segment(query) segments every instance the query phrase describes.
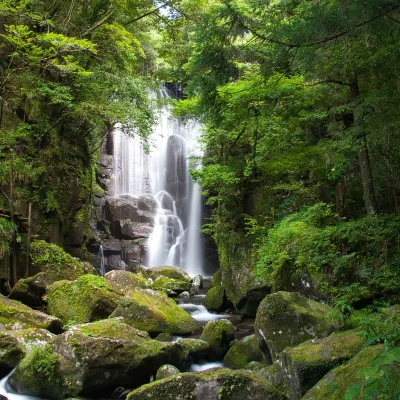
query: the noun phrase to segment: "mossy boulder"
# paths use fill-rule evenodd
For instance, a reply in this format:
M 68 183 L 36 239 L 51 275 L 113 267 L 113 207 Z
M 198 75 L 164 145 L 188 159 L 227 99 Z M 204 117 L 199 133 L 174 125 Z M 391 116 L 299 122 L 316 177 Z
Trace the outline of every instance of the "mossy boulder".
M 192 333 L 201 331 L 201 325 L 186 312 L 176 305 L 174 301 L 163 294 L 149 289 L 137 289 L 129 292 L 120 302 L 118 306 L 110 317 L 123 317 L 127 323 L 137 328 L 148 332 L 154 335 L 164 332 L 180 335 L 187 335 Z
M 186 272 L 179 268 L 174 266 L 165 265 L 161 265 L 159 266 L 146 269 L 146 273 L 154 280 L 159 277 L 162 276 L 167 277 L 173 279 L 186 281 L 190 283 L 191 283 L 191 278 Z
M 225 289 L 221 286 L 215 286 L 208 291 L 205 298 L 203 302 L 203 304 L 208 310 L 217 311 L 223 310 L 226 305 L 227 301 L 226 302 Z
M 347 398 L 354 398 L 377 399 L 384 395 L 390 395 L 382 398 L 395 398 L 392 395 L 400 390 L 400 364 L 395 365 L 391 365 L 391 361 L 387 358 L 388 353 L 381 344 L 376 346 L 366 347 L 348 362 L 330 371 L 313 387 L 308 391 L 302 399 L 305 400 L 339 400 Z M 368 375 L 375 387 L 377 391 L 367 397 L 366 391 Z M 353 395 L 348 397 L 346 396 L 348 391 L 352 391 Z M 365 397 L 360 397 L 361 391 L 364 391 Z M 392 379 L 386 379 L 390 374 Z M 395 349 L 399 353 L 399 348 Z M 381 369 L 382 374 L 378 374 Z M 386 367 L 386 373 L 383 371 Z
M 210 287 L 212 288 L 216 286 L 221 286 L 222 278 L 222 270 L 220 269 L 218 269 L 213 276 L 210 282 Z
M 179 369 L 172 365 L 167 364 L 162 366 L 158 369 L 158 370 L 156 374 L 156 380 L 160 380 L 166 378 L 170 376 L 176 375 L 180 373 Z
M 9 298 L 19 301 L 31 307 L 41 307 L 44 303 L 43 297 L 45 296 L 47 286 L 49 284 L 45 272 L 40 272 L 34 276 L 19 280 L 16 284 L 12 289 Z
M 308 299 L 298 293 L 292 292 L 279 292 L 266 296 L 259 306 L 256 317 L 255 325 L 255 329 L 259 342 L 260 347 L 268 359 L 274 361 L 278 359 L 280 353 L 287 347 L 293 347 L 309 339 L 327 336 L 338 328 L 339 323 L 334 316 L 336 314 L 334 309 L 326 305 Z
M 189 357 L 190 363 L 210 359 L 210 354 L 211 348 L 208 342 L 202 340 L 189 338 L 179 339 L 178 343 L 182 346 L 183 350 L 187 353 Z
M 287 381 L 281 361 L 275 361 L 274 363 L 268 366 L 257 364 L 254 369 L 250 367 L 252 363 L 248 364 L 247 369 L 252 369 L 256 374 L 270 382 L 274 386 L 288 397 Z
M 150 281 L 143 277 L 142 275 L 123 270 L 114 270 L 105 274 L 104 278 L 110 287 L 116 292 L 123 295 L 132 290 L 138 288 L 149 288 L 151 285 Z
M 270 383 L 256 375 L 248 371 L 235 371 L 223 368 L 217 369 L 200 373 L 187 373 L 175 375 L 143 386 L 128 395 L 127 400 L 184 400 L 188 399 L 193 400 L 242 400 L 251 398 L 253 400 L 284 400 L 286 397 L 273 387 Z
M 155 341 L 156 340 L 163 342 L 172 342 L 173 340 L 173 335 L 169 334 L 171 333 L 164 332 L 162 333 L 161 333 L 155 337 Z
M 42 240 L 32 242 L 30 248 L 30 252 L 32 263 L 32 269 L 34 273 L 42 272 L 46 272 L 46 278 L 48 283 L 51 283 L 62 280 L 75 280 L 79 277 L 86 274 L 96 274 L 96 271 L 90 263 L 86 262 L 81 262 L 67 253 L 60 247 L 54 244 L 50 244 Z
M 106 318 L 114 311 L 118 304 L 120 296 L 115 293 L 107 283 L 104 278 L 93 275 L 85 275 L 74 281 L 61 281 L 53 283 L 48 289 L 46 298 L 49 312 L 61 319 L 64 324 L 71 324 L 84 323 L 99 320 Z
M 178 279 L 171 278 L 166 276 L 158 276 L 153 282 L 152 286 L 154 290 L 160 290 L 164 291 L 168 293 L 172 293 L 173 292 L 177 294 L 190 291 L 191 283 L 186 280 Z
M 224 357 L 228 350 L 230 346 L 230 342 L 234 339 L 234 328 L 232 324 L 229 320 L 225 319 L 219 319 L 221 320 L 209 321 L 206 325 L 200 339 L 205 341 L 210 345 L 212 358 L 216 360 L 220 360 Z
M 179 366 L 181 362 L 182 348 L 178 343 L 163 343 L 151 339 L 147 333 L 136 329 L 126 324 L 120 319 L 109 319 L 72 327 L 65 333 L 54 338 L 51 344 L 42 348 L 38 347 L 30 351 L 17 368 L 12 376 L 12 384 L 19 389 L 20 393 L 39 396 L 49 399 L 60 399 L 89 394 L 95 397 L 102 397 L 105 390 L 112 390 L 119 386 L 130 387 L 136 387 L 150 380 L 150 376 L 155 375 L 160 366 L 167 364 Z
M 258 340 L 256 335 L 250 335 L 235 343 L 228 351 L 223 360 L 224 366 L 233 369 L 238 369 L 245 368 L 249 363 L 254 361 L 266 364 L 266 360 L 264 356 L 258 345 Z
M 5 331 L 0 331 L 0 374 L 4 374 L 17 366 L 28 350 L 34 347 L 46 344 L 51 341 L 53 335 L 46 330 L 37 328 L 28 328 L 28 329 Z
M 62 324 L 60 319 L 32 309 L 29 307 L 17 301 L 11 300 L 1 295 L 0 296 L 0 330 L 17 330 L 29 328 L 42 328 L 54 333 L 60 333 L 62 330 Z
M 348 331 L 335 333 L 327 337 L 320 339 L 311 339 L 295 347 L 284 350 L 281 356 L 282 363 L 286 374 L 288 385 L 288 389 L 291 399 L 299 399 L 329 371 L 339 365 L 350 359 L 360 351 L 365 342 L 365 338 L 361 336 L 359 330 L 352 330 Z

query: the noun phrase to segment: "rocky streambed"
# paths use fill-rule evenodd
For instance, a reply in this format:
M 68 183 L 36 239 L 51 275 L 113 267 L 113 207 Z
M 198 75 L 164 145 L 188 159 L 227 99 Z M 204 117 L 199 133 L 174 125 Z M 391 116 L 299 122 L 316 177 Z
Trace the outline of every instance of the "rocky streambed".
M 257 308 L 255 320 L 234 314 L 223 290 L 212 281 L 211 287 L 199 277 L 192 278 L 178 268 L 166 266 L 138 270 L 134 273 L 121 270 L 109 272 L 101 278 L 87 265 L 62 254 L 69 270 L 52 265 L 41 256 L 36 260 L 37 274 L 18 283 L 8 297 L 0 296 L 0 373 L 8 378 L 1 380 L 0 395 L 10 400 L 34 397 L 51 400 L 81 398 L 112 399 L 301 399 L 344 399 L 348 383 L 362 383 L 361 368 L 396 362 L 396 352 L 388 362 L 383 345 L 365 346 L 366 340 L 355 319 L 344 322 L 337 310 L 294 292 L 278 292 L 265 296 Z M 393 307 L 380 313 L 395 323 L 399 320 L 398 307 Z M 60 251 L 48 244 L 47 252 Z

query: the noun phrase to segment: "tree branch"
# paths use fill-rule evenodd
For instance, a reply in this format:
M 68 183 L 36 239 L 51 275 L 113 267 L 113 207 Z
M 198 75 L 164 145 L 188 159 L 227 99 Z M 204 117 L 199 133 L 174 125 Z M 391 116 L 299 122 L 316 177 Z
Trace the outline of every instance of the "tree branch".
M 81 37 L 85 37 L 86 36 L 93 31 L 102 25 L 111 17 L 114 12 L 114 10 L 110 9 L 106 15 L 100 20 L 96 22 L 93 26 L 86 30 L 81 36 Z
M 167 1 L 163 3 L 163 4 L 156 8 L 142 15 L 131 20 L 127 22 L 124 26 L 125 27 L 146 17 L 155 13 L 166 6 L 167 4 L 168 6 L 168 1 Z

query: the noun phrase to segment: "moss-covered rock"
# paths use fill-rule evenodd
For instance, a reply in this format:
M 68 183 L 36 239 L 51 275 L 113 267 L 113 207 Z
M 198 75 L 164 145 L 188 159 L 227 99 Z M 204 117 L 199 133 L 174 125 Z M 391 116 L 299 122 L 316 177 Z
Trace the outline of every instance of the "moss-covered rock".
M 151 286 L 151 282 L 142 276 L 142 275 L 123 270 L 114 270 L 105 274 L 104 278 L 110 287 L 116 292 L 123 295 L 132 290 L 138 288 L 148 288 Z
M 49 312 L 61 319 L 64 324 L 73 324 L 89 322 L 107 318 L 117 307 L 120 296 L 115 293 L 106 282 L 104 278 L 93 275 L 85 275 L 74 281 L 61 281 L 53 283 L 48 289 L 46 298 Z
M 224 368 L 220 368 L 215 370 L 207 371 L 200 373 L 188 373 L 180 374 L 149 384 L 143 386 L 129 394 L 127 400 L 200 400 L 242 400 L 250 398 L 254 400 L 283 400 L 286 398 L 267 381 L 247 371 L 234 371 Z
M 155 375 L 159 367 L 165 364 L 180 365 L 183 352 L 180 343 L 163 343 L 150 339 L 149 335 L 126 324 L 120 319 L 109 319 L 72 327 L 65 333 L 54 338 L 52 344 L 42 348 L 36 348 L 29 352 L 17 368 L 12 376 L 12 382 L 22 393 L 44 397 L 48 399 L 60 399 L 87 394 L 94 396 L 98 393 L 103 394 L 105 390 L 111 390 L 119 386 L 130 387 L 136 387 L 150 380 L 151 375 Z
M 164 332 L 162 333 L 161 333 L 155 337 L 155 341 L 156 340 L 163 342 L 171 342 L 173 341 L 173 337 L 170 333 Z
M 173 292 L 177 294 L 189 291 L 192 283 L 186 280 L 178 279 L 171 278 L 166 276 L 158 276 L 154 281 L 152 287 L 156 290 L 161 290 L 169 293 Z
M 209 310 L 218 311 L 223 310 L 226 304 L 225 289 L 221 286 L 215 286 L 208 291 L 204 300 L 203 305 Z
M 48 284 L 46 273 L 40 272 L 34 276 L 19 280 L 13 288 L 10 293 L 9 298 L 19 301 L 31 307 L 41 307 L 44 303 L 43 298 L 45 295 Z
M 213 276 L 210 282 L 210 287 L 212 288 L 216 286 L 221 286 L 222 280 L 222 270 L 220 269 L 218 269 Z
M 261 366 L 258 364 L 255 368 L 251 368 L 256 374 L 270 382 L 274 386 L 288 397 L 288 393 L 287 382 L 285 374 L 280 361 L 277 361 L 272 364 L 266 367 L 265 365 Z M 251 363 L 247 366 L 248 370 L 252 363 Z
M 28 329 L 4 331 L 0 331 L 0 373 L 3 374 L 16 367 L 28 350 L 34 347 L 46 344 L 52 339 L 53 335 L 46 330 L 37 328 L 30 328 Z
M 366 384 L 366 375 L 358 372 L 363 368 L 369 367 L 374 363 L 379 362 L 379 356 L 384 355 L 384 349 L 382 345 L 366 347 L 348 362 L 330 371 L 312 388 L 308 391 L 302 399 L 307 400 L 338 400 L 345 399 L 346 392 L 350 387 L 359 386 L 358 393 L 361 394 L 362 386 Z M 400 374 L 400 370 L 397 366 L 397 373 L 395 367 L 391 372 L 398 376 L 393 383 L 397 383 L 396 390 L 393 386 L 386 388 L 390 391 L 399 390 Z M 376 399 L 378 395 L 384 394 L 381 392 L 375 396 L 365 397 L 360 397 L 355 394 L 352 398 L 361 398 Z M 387 362 L 382 357 L 382 365 Z M 379 379 L 385 381 L 382 374 Z M 375 367 L 376 373 L 380 370 Z M 375 372 L 367 371 L 372 374 Z M 383 397 L 387 399 L 392 397 Z
M 210 356 L 211 347 L 206 341 L 198 339 L 184 338 L 185 339 L 180 339 L 178 343 L 182 346 L 183 350 L 188 353 L 190 364 L 194 361 L 195 362 L 203 360 L 209 360 Z
M 146 273 L 154 280 L 159 277 L 162 276 L 167 277 L 173 279 L 185 281 L 191 283 L 191 278 L 186 272 L 179 268 L 174 266 L 165 265 L 161 265 L 159 266 L 146 269 Z
M 365 342 L 365 338 L 361 336 L 359 330 L 352 330 L 348 331 L 335 333 L 327 337 L 320 339 L 311 339 L 295 347 L 284 350 L 281 356 L 281 358 L 286 375 L 288 384 L 288 388 L 291 399 L 299 399 L 329 371 L 339 365 L 355 356 L 361 349 Z
M 167 364 L 162 366 L 158 369 L 156 376 L 156 380 L 160 380 L 166 378 L 170 376 L 176 375 L 180 373 L 179 369 L 172 365 Z
M 295 346 L 309 339 L 327 336 L 335 330 L 336 330 L 339 324 L 334 316 L 336 314 L 334 309 L 326 305 L 308 299 L 298 293 L 290 292 L 279 292 L 266 296 L 259 306 L 256 317 L 255 329 L 259 342 L 260 346 L 267 358 L 273 361 L 277 360 L 281 352 L 287 347 Z
M 42 328 L 54 333 L 60 333 L 62 330 L 62 324 L 60 319 L 32 309 L 25 305 L 0 295 L 0 330 L 16 330 L 30 328 Z
M 186 312 L 177 306 L 175 302 L 159 292 L 148 289 L 137 289 L 129 292 L 120 302 L 118 306 L 110 317 L 123 317 L 127 323 L 137 328 L 148 332 L 154 335 L 164 332 L 180 335 L 187 335 L 201 330 L 201 325 Z
M 258 345 L 258 341 L 256 335 L 250 335 L 235 343 L 228 351 L 224 358 L 224 366 L 232 369 L 236 369 L 245 368 L 250 362 L 255 361 L 263 363 L 266 363 L 266 360 L 263 354 Z
M 60 247 L 54 244 L 50 244 L 42 240 L 32 242 L 30 248 L 30 252 L 32 263 L 32 268 L 35 273 L 42 272 L 46 272 L 46 278 L 48 283 L 52 283 L 61 280 L 75 280 L 79 277 L 86 274 L 96 274 L 96 271 L 90 263 L 86 262 L 81 262 L 67 253 Z
M 207 323 L 201 336 L 200 339 L 206 341 L 210 346 L 212 355 L 214 360 L 219 360 L 223 358 L 229 349 L 230 343 L 234 338 L 234 328 L 232 324 L 229 320 L 223 319 L 219 319 L 221 320 L 210 321 Z

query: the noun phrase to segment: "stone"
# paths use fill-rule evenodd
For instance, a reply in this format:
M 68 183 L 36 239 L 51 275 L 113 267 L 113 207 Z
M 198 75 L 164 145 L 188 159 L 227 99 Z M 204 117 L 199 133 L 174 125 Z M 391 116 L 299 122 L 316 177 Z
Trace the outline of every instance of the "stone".
M 282 361 L 288 384 L 289 398 L 295 400 L 299 399 L 324 376 L 327 372 L 355 356 L 361 349 L 365 342 L 365 338 L 360 334 L 359 330 L 351 330 L 349 331 L 334 333 L 327 337 L 320 339 L 311 339 L 295 347 L 284 350 L 280 357 Z
M 229 349 L 229 344 L 234 338 L 234 328 L 232 324 L 229 320 L 225 319 L 221 319 L 219 320 L 209 321 L 206 325 L 200 339 L 206 341 L 210 346 L 213 359 L 217 360 L 221 360 L 225 355 Z
M 139 222 L 138 217 L 138 199 L 134 196 L 125 195 L 116 198 L 114 197 L 108 197 L 104 206 L 105 210 L 106 218 L 110 222 L 118 220 L 129 220 L 133 222 Z
M 138 197 L 138 208 L 139 210 L 148 211 L 152 213 L 157 209 L 157 203 L 153 196 L 149 195 L 143 195 Z
M 202 289 L 203 287 L 203 279 L 202 275 L 196 275 L 192 280 L 192 287 L 199 289 Z
M 45 329 L 53 333 L 60 333 L 62 330 L 62 325 L 61 320 L 53 316 L 34 310 L 23 304 L 0 295 L 0 330 L 18 330 L 30 328 L 40 328 Z
M 283 400 L 287 398 L 272 386 L 269 382 L 248 371 L 236 371 L 223 368 L 220 368 L 199 373 L 187 373 L 175 375 L 143 386 L 130 393 L 126 400 L 184 400 L 188 399 L 195 400 L 243 400 L 247 399 L 258 400 Z
M 167 364 L 162 366 L 158 369 L 156 376 L 156 380 L 158 380 L 166 378 L 180 373 L 179 369 L 172 365 Z
M 53 336 L 49 331 L 38 328 L 27 328 L 29 329 L 2 331 L 0 331 L 0 373 L 5 374 L 15 368 L 28 351 L 30 349 L 36 346 L 40 346 L 50 342 Z
M 39 272 L 44 272 L 46 275 L 46 282 L 49 284 L 61 280 L 74 280 L 83 275 L 88 274 L 97 274 L 95 269 L 89 262 L 81 262 L 67 253 L 60 247 L 54 244 L 50 244 L 42 240 L 32 242 L 30 248 L 30 252 L 32 263 L 32 272 L 35 274 Z
M 47 297 L 48 309 L 51 314 L 56 316 L 61 319 L 64 324 L 76 324 L 89 322 L 103 319 L 108 317 L 116 308 L 121 297 L 113 291 L 104 278 L 92 275 L 85 275 L 72 282 L 70 281 L 62 281 L 56 282 L 48 288 Z
M 118 306 L 110 317 L 123 317 L 126 322 L 134 327 L 148 332 L 153 335 L 165 332 L 178 335 L 186 335 L 201 331 L 201 325 L 177 305 L 174 301 L 163 294 L 149 289 L 137 289 L 129 292 L 120 302 Z
M 110 288 L 119 294 L 123 295 L 131 290 L 138 288 L 147 288 L 151 286 L 151 282 L 142 276 L 143 275 L 133 273 L 128 271 L 120 270 L 114 270 L 105 274 L 104 278 Z
M 16 369 L 11 378 L 12 386 L 18 388 L 19 393 L 32 395 L 54 400 L 88 394 L 104 393 L 104 390 L 112 390 L 119 386 L 128 387 L 137 387 L 144 383 L 149 382 L 151 376 L 155 375 L 160 366 L 167 364 L 179 366 L 183 355 L 181 346 L 177 343 L 164 343 L 150 339 L 149 335 L 126 324 L 120 319 L 109 319 L 92 323 L 73 326 L 65 333 L 54 338 L 51 344 L 40 347 L 36 347 L 29 351 Z
M 317 383 L 308 391 L 302 399 L 305 400 L 331 400 L 344 399 L 347 389 L 354 385 L 359 385 L 359 389 L 358 392 L 361 393 L 364 374 L 357 374 L 363 368 L 370 367 L 373 362 L 376 370 L 379 360 L 379 356 L 384 353 L 384 349 L 383 345 L 377 345 L 375 346 L 370 346 L 365 348 L 349 361 L 346 363 L 330 371 Z M 399 373 L 397 369 L 397 379 L 393 382 L 399 382 Z M 379 398 L 374 396 L 372 397 L 364 397 L 367 398 Z M 360 398 L 358 396 L 350 398 Z M 392 372 L 396 372 L 395 368 Z M 382 395 L 382 393 L 378 393 L 377 394 Z
M 208 310 L 215 311 L 220 311 L 225 309 L 227 304 L 227 302 L 225 296 L 225 289 L 221 286 L 215 286 L 208 291 L 205 298 L 203 302 L 203 304 Z
M 170 333 L 164 332 L 162 333 L 161 333 L 155 337 L 155 341 L 156 340 L 163 342 L 171 342 L 173 341 L 173 337 Z
M 289 398 L 287 384 L 287 379 L 283 369 L 281 361 L 277 360 L 272 365 L 266 366 L 263 364 L 257 363 L 257 365 L 250 365 L 254 363 L 248 364 L 247 368 L 252 369 L 256 374 L 270 382 L 275 387 L 283 393 Z
M 174 294 L 179 294 L 183 292 L 188 292 L 190 289 L 190 285 L 191 285 L 188 281 L 179 279 L 175 279 L 165 276 L 158 276 L 154 281 L 152 285 L 153 289 L 158 290 L 166 291 L 168 293 L 174 292 Z
M 183 292 L 178 295 L 179 298 L 188 299 L 190 298 L 190 293 L 186 291 Z
M 269 362 L 275 361 L 279 358 L 279 354 L 287 347 L 293 347 L 309 339 L 317 338 L 327 336 L 338 328 L 340 322 L 333 316 L 337 314 L 334 309 L 326 305 L 310 300 L 299 294 L 294 292 L 279 292 L 266 296 L 259 306 L 256 317 L 255 326 L 255 331 L 259 340 L 259 344 L 266 357 Z
M 119 221 L 121 236 L 121 238 L 135 239 L 144 238 L 149 238 L 149 237 L 153 230 L 153 226 L 147 223 L 139 223 L 126 220 Z
M 149 276 L 153 279 L 155 280 L 157 278 L 161 276 L 166 277 L 173 279 L 183 281 L 187 281 L 190 285 L 192 281 L 190 277 L 186 272 L 179 268 L 174 266 L 164 265 L 160 265 L 160 266 L 149 268 L 146 271 Z
M 209 343 L 203 340 L 190 338 L 183 338 L 178 341 L 182 346 L 184 351 L 188 353 L 191 362 L 189 363 L 195 362 L 202 361 L 210 359 L 210 355 L 211 349 Z
M 223 361 L 226 368 L 236 369 L 245 368 L 249 363 L 254 361 L 266 364 L 266 360 L 263 354 L 258 345 L 258 341 L 256 336 L 255 334 L 247 336 L 241 340 L 233 344 L 228 351 L 225 356 Z
M 222 282 L 222 270 L 220 269 L 218 269 L 213 276 L 210 282 L 210 287 L 212 288 L 216 286 L 221 286 Z
M 19 280 L 16 284 L 12 289 L 9 298 L 19 301 L 31 307 L 40 307 L 44 305 L 43 297 L 45 296 L 48 283 L 45 272 L 40 272 L 34 276 Z

